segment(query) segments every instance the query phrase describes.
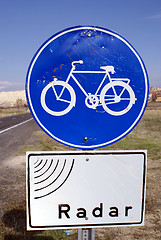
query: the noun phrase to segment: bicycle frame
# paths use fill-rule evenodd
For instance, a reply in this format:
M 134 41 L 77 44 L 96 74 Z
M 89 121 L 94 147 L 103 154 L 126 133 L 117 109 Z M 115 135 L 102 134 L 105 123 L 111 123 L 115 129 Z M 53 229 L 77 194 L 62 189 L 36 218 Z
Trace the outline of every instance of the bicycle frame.
M 105 72 L 107 71 L 71 71 L 66 81 L 68 84 L 68 82 L 71 76 L 73 79 L 85 95 L 87 98 L 88 94 L 81 85 L 77 79 L 73 74 L 74 73 L 83 73 L 81 74 L 86 73 L 105 73 L 105 75 L 102 81 L 98 87 L 94 95 L 97 95 L 100 89 L 106 78 L 108 74 L 108 73 Z
M 73 74 L 74 73 L 82 73 L 80 74 L 87 73 L 104 73 L 105 75 L 102 81 L 98 87 L 94 95 L 96 96 L 97 95 L 99 91 L 107 76 L 107 74 L 110 80 L 110 76 L 109 73 L 104 70 L 105 71 L 75 71 L 75 66 L 72 62 L 72 68 L 65 82 L 68 83 L 71 77 L 73 79 L 82 91 L 87 98 L 88 96 L 88 94 L 81 85 L 77 79 Z M 58 98 L 60 98 L 62 95 L 65 88 L 64 86 Z
M 84 62 L 80 60 L 81 61 L 76 61 L 72 62 L 72 67 L 70 72 L 65 82 L 68 83 L 71 77 L 73 79 L 82 91 L 87 98 L 89 95 L 84 89 L 81 85 L 77 79 L 73 74 L 73 73 L 77 73 L 81 74 L 86 73 L 92 74 L 90 73 L 95 74 L 105 74 L 105 77 L 104 75 L 103 79 L 97 89 L 95 93 L 95 94 L 92 95 L 97 96 L 98 96 L 98 93 L 102 86 L 105 81 L 105 80 L 108 75 L 109 82 L 116 81 L 123 81 L 127 82 L 128 85 L 130 81 L 130 80 L 126 78 L 120 79 L 122 78 L 111 78 L 109 72 L 105 70 L 95 71 L 75 71 L 75 65 L 73 64 L 78 63 L 82 64 Z M 58 99 L 60 99 L 64 91 L 65 87 L 63 87 L 62 92 L 61 90 L 59 97 L 58 95 Z M 113 89 L 114 95 L 117 96 L 116 92 L 114 87 L 112 87 Z M 123 90 L 121 94 L 122 94 L 124 90 Z M 55 91 L 54 88 L 53 90 Z

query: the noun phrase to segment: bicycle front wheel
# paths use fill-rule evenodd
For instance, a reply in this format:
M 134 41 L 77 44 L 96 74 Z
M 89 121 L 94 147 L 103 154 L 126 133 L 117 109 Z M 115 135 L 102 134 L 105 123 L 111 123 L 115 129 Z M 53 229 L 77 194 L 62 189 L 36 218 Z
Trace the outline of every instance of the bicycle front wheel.
M 102 89 L 100 99 L 103 107 L 106 112 L 114 116 L 120 116 L 127 113 L 132 107 L 135 102 L 135 95 L 132 89 L 129 85 L 124 82 L 119 81 L 115 81 L 108 84 Z
M 66 114 L 75 106 L 76 98 L 75 93 L 73 89 L 68 83 L 61 81 L 54 81 L 50 83 L 43 89 L 43 90 L 41 94 L 41 104 L 44 110 L 49 114 L 55 116 L 61 116 Z

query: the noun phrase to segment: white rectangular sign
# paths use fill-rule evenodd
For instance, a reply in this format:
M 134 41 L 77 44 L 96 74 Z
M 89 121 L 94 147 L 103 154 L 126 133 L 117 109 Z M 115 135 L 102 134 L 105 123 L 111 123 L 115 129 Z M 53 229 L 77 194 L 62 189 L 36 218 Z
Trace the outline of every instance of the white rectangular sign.
M 139 150 L 137 151 L 80 151 L 58 152 L 27 152 L 27 230 L 79 228 L 89 228 L 98 227 L 143 225 L 144 221 L 145 199 L 146 163 L 146 151 Z

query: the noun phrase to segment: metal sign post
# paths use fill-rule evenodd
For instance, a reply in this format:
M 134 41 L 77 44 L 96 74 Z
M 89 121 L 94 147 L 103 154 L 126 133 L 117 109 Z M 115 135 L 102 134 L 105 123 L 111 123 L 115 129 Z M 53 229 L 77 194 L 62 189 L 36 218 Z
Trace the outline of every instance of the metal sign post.
M 91 229 L 78 229 L 78 240 L 94 240 L 95 238 L 95 229 L 93 228 Z

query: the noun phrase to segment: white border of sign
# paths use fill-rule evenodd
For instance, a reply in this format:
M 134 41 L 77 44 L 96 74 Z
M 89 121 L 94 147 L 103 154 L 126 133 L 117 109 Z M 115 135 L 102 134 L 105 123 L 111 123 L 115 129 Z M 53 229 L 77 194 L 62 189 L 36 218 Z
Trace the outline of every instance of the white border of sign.
M 100 27 L 89 27 L 85 26 L 87 27 L 77 27 L 65 30 L 60 33 L 56 35 L 44 44 L 37 53 L 30 67 L 27 79 L 28 85 L 27 83 L 28 100 L 33 113 L 36 120 L 41 127 L 47 133 L 53 138 L 59 142 L 66 145 L 76 148 L 86 149 L 90 149 L 99 148 L 104 146 L 109 145 L 117 141 L 127 135 L 136 125 L 143 114 L 147 103 L 148 93 L 148 80 L 145 68 L 142 61 L 140 57 L 133 47 L 123 38 L 117 34 L 113 32 Z M 30 79 L 33 68 L 35 63 L 42 52 L 51 42 L 63 35 L 67 33 L 72 32 L 78 30 L 82 30 L 85 29 L 100 31 L 112 35 L 117 38 L 124 42 L 131 50 L 134 53 L 138 60 L 142 68 L 145 80 L 145 96 L 143 105 L 139 115 L 138 116 L 135 121 L 130 127 L 130 128 L 118 137 L 107 142 L 101 144 L 89 146 L 76 145 L 62 140 L 55 136 L 41 123 L 34 110 L 31 99 L 30 94 Z
M 59 229 L 82 228 L 112 227 L 131 226 L 144 225 L 145 201 L 146 177 L 147 155 L 147 151 L 145 150 L 107 151 L 80 151 L 48 152 L 27 152 L 26 156 L 27 166 L 26 182 L 27 190 L 27 230 L 36 230 Z M 83 162 L 84 165 L 83 158 L 87 158 L 93 156 L 100 156 L 109 156 L 111 160 L 115 158 L 115 162 L 114 167 L 119 166 L 118 163 L 124 161 L 121 164 L 125 165 L 129 163 L 128 160 L 132 161 L 137 161 L 137 155 L 140 156 L 140 160 L 138 161 L 139 165 L 135 164 L 129 165 L 125 172 L 129 174 L 130 169 L 132 175 L 134 174 L 132 182 L 134 182 L 134 187 L 138 185 L 137 178 L 139 177 L 139 181 L 142 185 L 135 189 L 140 189 L 137 194 L 135 191 L 136 199 L 139 199 L 140 206 L 138 206 L 138 202 L 134 202 L 138 207 L 138 210 L 135 210 L 137 213 L 135 217 L 130 218 L 130 220 L 124 220 L 126 219 L 120 220 L 115 222 L 111 219 L 108 223 L 104 222 L 104 223 L 98 221 L 91 223 L 80 223 L 82 224 L 71 222 L 73 223 L 68 224 L 62 220 L 60 225 L 56 223 L 55 225 L 52 224 L 50 225 L 45 224 L 40 226 L 37 222 L 40 217 L 37 218 L 37 214 L 34 215 L 33 208 L 35 212 L 34 206 L 37 207 L 41 212 L 41 207 L 39 206 L 44 206 L 44 203 L 47 203 L 46 209 L 51 207 L 47 204 L 50 202 L 54 203 L 55 199 L 55 195 L 51 194 L 48 200 L 43 200 L 43 205 L 37 206 L 38 202 L 40 203 L 42 198 L 45 199 L 44 197 L 35 197 L 36 201 L 34 204 L 33 192 L 34 192 L 32 188 L 33 186 L 30 181 L 32 181 L 33 176 L 30 169 L 31 163 L 31 158 L 36 156 L 40 160 L 42 156 L 55 156 L 58 158 L 64 157 L 64 155 L 66 159 L 69 155 L 72 160 L 74 155 L 76 159 L 76 157 L 81 155 L 81 159 L 75 161 L 81 161 L 81 167 Z M 62 203 L 66 197 L 65 192 L 66 184 L 64 183 L 63 194 L 61 198 Z M 140 175 L 136 176 L 133 172 L 132 166 L 135 166 L 135 172 L 141 171 Z M 43 216 L 43 219 L 47 219 L 51 217 L 51 211 L 49 210 L 48 216 L 40 215 Z M 97 180 L 103 176 L 98 174 Z M 125 160 L 125 155 L 130 158 Z M 126 184 L 125 185 L 126 191 L 128 190 Z M 71 200 L 71 195 L 67 197 Z M 114 187 L 111 182 L 110 186 L 116 188 Z M 123 159 L 118 156 L 124 156 Z M 121 170 L 117 169 L 122 174 Z M 77 178 L 78 171 L 75 177 Z M 33 217 L 36 217 L 33 222 Z M 106 195 L 106 202 L 108 198 Z M 130 197 L 133 198 L 134 194 Z M 129 175 L 129 176 L 131 180 L 131 175 Z M 121 203 L 121 207 L 124 202 Z M 68 195 L 68 190 L 66 194 Z M 93 196 L 91 200 L 93 201 Z M 138 196 L 139 191 L 140 195 Z M 124 194 L 123 200 L 125 196 Z M 31 223 L 34 222 L 34 224 Z

